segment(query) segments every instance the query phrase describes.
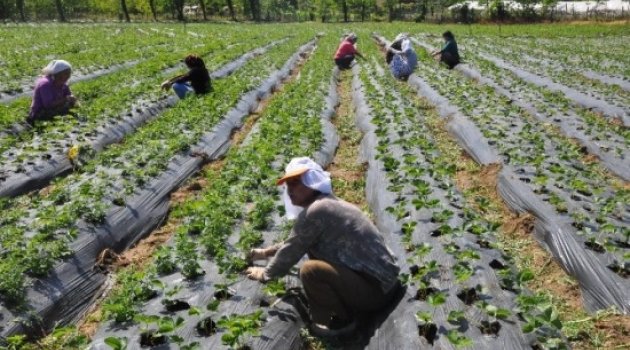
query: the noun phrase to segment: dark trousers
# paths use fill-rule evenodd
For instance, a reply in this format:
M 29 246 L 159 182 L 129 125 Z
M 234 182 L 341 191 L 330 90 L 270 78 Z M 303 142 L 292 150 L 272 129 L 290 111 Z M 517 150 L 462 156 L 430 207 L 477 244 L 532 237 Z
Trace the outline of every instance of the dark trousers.
M 354 60 L 354 55 L 347 55 L 343 57 L 335 60 L 336 65 L 340 68 L 338 69 L 349 69 L 353 60 Z
M 43 110 L 34 116 L 29 115 L 26 120 L 27 123 L 33 125 L 36 120 L 42 121 L 47 120 L 52 120 L 56 116 L 70 114 L 70 106 L 66 104 L 57 108 Z
M 378 282 L 360 274 L 355 271 L 342 266 L 334 266 L 324 261 L 311 259 L 305 262 L 300 270 L 300 276 L 308 301 L 312 322 L 328 326 L 333 315 L 342 320 L 350 320 L 357 312 L 372 312 L 384 308 L 393 298 L 393 292 L 387 293 L 383 292 Z
M 456 65 L 460 63 L 460 61 L 459 57 L 454 55 L 449 52 L 443 52 L 440 57 L 441 62 L 443 62 L 450 68 L 448 69 L 453 69 Z

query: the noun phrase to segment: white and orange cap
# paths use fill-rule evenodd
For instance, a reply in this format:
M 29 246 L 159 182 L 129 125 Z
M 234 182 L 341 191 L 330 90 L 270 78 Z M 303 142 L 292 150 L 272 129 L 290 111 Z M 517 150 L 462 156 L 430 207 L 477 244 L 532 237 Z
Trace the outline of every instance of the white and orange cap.
M 306 186 L 321 193 L 328 194 L 332 193 L 332 188 L 330 174 L 322 169 L 322 167 L 311 159 L 307 157 L 300 157 L 296 158 L 293 158 L 286 167 L 284 176 L 280 178 L 277 182 L 279 186 L 291 178 L 300 177 L 302 183 Z

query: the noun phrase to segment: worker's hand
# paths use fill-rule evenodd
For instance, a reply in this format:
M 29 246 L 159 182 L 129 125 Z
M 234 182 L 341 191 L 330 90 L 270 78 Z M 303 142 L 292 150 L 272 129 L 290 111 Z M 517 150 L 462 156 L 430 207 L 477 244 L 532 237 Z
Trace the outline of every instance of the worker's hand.
M 247 277 L 253 280 L 261 281 L 265 281 L 266 279 L 265 272 L 265 268 L 261 267 L 249 267 L 246 271 L 246 273 Z
M 76 97 L 72 95 L 66 97 L 66 103 L 67 103 L 69 107 L 73 107 L 78 106 L 78 101 Z
M 256 249 L 251 249 L 247 257 L 248 261 L 252 262 L 253 261 L 259 260 L 263 260 L 267 258 L 267 249 L 259 248 L 254 248 Z

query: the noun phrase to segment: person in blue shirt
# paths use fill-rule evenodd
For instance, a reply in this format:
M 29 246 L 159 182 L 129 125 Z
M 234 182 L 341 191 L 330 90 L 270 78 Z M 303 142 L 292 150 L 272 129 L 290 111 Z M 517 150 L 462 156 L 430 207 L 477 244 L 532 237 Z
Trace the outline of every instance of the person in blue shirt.
M 405 33 L 399 34 L 388 48 L 386 60 L 390 67 L 390 69 L 395 78 L 402 80 L 407 80 L 408 78 L 413 72 L 417 65 L 417 56 L 412 47 L 411 42 Z
M 454 36 L 450 31 L 443 32 L 443 36 L 445 43 L 442 49 L 438 51 L 433 52 L 432 55 L 436 58 L 439 54 L 439 60 L 447 65 L 449 69 L 453 69 L 456 65 L 460 63 L 460 58 L 457 45 Z

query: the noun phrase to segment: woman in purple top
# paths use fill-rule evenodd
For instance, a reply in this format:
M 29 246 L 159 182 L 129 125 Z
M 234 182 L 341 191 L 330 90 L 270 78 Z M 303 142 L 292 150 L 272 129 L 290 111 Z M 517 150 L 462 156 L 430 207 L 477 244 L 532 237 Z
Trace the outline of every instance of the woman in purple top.
M 42 70 L 43 76 L 38 79 L 35 85 L 31 107 L 27 122 L 32 125 L 37 120 L 45 120 L 53 118 L 54 116 L 67 114 L 71 108 L 77 106 L 77 99 L 72 94 L 67 84 L 71 74 L 72 68 L 70 64 L 64 60 L 53 60 Z

